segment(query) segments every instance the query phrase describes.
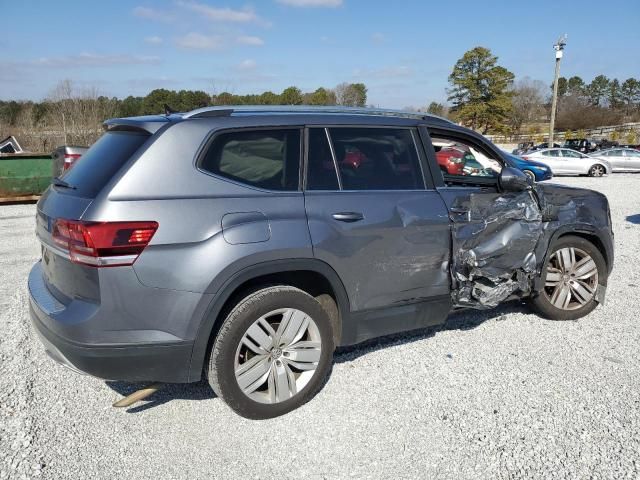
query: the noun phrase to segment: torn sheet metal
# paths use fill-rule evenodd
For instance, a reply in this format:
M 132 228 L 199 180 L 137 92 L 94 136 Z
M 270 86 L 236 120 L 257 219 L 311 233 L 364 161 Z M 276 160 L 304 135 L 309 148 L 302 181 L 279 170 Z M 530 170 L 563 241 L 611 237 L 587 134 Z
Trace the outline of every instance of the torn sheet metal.
M 454 305 L 477 308 L 492 308 L 515 292 L 529 293 L 531 286 L 531 278 L 535 275 L 538 261 L 535 252 L 543 233 L 543 218 L 540 206 L 540 192 L 532 191 L 488 194 L 484 193 L 477 194 L 471 193 L 465 197 L 459 197 L 451 208 L 453 219 L 452 252 L 453 252 L 451 270 L 453 285 L 452 293 Z

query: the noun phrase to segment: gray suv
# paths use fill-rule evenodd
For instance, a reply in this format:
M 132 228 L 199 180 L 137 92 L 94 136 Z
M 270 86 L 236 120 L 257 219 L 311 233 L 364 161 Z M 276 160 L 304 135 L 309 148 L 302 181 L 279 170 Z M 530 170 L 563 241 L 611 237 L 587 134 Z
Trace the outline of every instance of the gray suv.
M 242 416 L 259 419 L 281 415 L 307 402 L 326 382 L 335 348 L 390 334 L 444 323 L 454 308 L 489 309 L 508 299 L 526 298 L 542 316 L 559 320 L 578 319 L 602 303 L 613 262 L 613 235 L 607 198 L 593 191 L 557 185 L 531 184 L 520 171 L 509 168 L 499 149 L 478 134 L 435 116 L 365 109 L 233 107 L 201 109 L 186 113 L 107 120 L 104 134 L 72 168 L 54 180 L 37 205 L 37 236 L 42 245 L 42 258 L 31 270 L 28 281 L 32 322 L 50 356 L 66 366 L 101 378 L 127 381 L 196 382 L 206 377 L 217 395 Z M 444 169 L 438 159 L 462 149 L 474 168 Z

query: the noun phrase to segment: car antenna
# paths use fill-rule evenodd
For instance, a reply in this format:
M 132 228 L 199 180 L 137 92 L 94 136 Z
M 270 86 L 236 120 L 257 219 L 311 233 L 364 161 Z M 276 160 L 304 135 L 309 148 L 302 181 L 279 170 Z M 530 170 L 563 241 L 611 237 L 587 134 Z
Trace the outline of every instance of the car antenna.
M 164 107 L 165 115 L 168 116 L 174 113 L 178 113 L 178 111 L 171 108 L 168 104 L 164 104 Z

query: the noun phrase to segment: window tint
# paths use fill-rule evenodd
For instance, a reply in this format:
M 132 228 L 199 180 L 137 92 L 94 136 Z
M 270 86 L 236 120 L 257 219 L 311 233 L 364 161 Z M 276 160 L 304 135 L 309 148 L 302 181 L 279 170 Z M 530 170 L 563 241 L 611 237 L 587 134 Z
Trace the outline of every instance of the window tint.
M 64 181 L 76 188 L 64 191 L 68 194 L 89 198 L 94 198 L 124 164 L 142 145 L 150 137 L 147 133 L 124 131 L 112 131 L 104 134 L 63 176 Z
M 432 139 L 432 143 L 436 152 L 436 159 L 445 183 L 458 183 L 473 184 L 474 178 L 497 178 L 502 168 L 502 164 L 496 159 L 486 153 L 477 146 L 469 142 L 434 136 Z
M 560 157 L 559 150 L 547 150 L 540 153 L 544 156 L 551 157 Z
M 640 151 L 632 150 L 626 150 L 625 153 L 626 156 L 631 157 L 640 157 Z
M 339 190 L 339 186 L 336 171 L 327 136 L 324 128 L 313 128 L 309 130 L 308 151 L 308 162 L 307 185 L 307 190 Z
M 264 189 L 285 191 L 298 190 L 300 149 L 300 131 L 296 129 L 274 129 L 264 130 L 238 131 L 220 134 L 215 139 L 201 162 L 200 167 L 204 170 L 243 183 Z
M 562 154 L 564 157 L 575 158 L 581 158 L 583 157 L 580 153 L 573 150 L 569 150 L 565 149 L 566 150 L 562 150 Z
M 344 190 L 399 190 L 422 189 L 424 185 L 416 149 L 411 130 L 407 129 L 383 128 L 331 128 L 329 130 Z

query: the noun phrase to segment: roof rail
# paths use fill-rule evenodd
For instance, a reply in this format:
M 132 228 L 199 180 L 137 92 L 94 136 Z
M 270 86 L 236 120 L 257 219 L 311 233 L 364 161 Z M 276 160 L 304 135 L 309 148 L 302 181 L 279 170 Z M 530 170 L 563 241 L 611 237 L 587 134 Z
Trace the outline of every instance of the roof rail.
M 271 113 L 290 114 L 340 114 L 363 115 L 390 116 L 417 119 L 422 120 L 436 118 L 440 119 L 451 124 L 449 120 L 438 116 L 421 112 L 410 112 L 398 110 L 355 107 L 325 106 L 294 106 L 262 105 L 254 106 L 242 105 L 240 106 L 223 106 L 206 107 L 198 109 L 182 114 L 182 118 L 205 118 L 227 116 L 234 114 L 267 114 Z

